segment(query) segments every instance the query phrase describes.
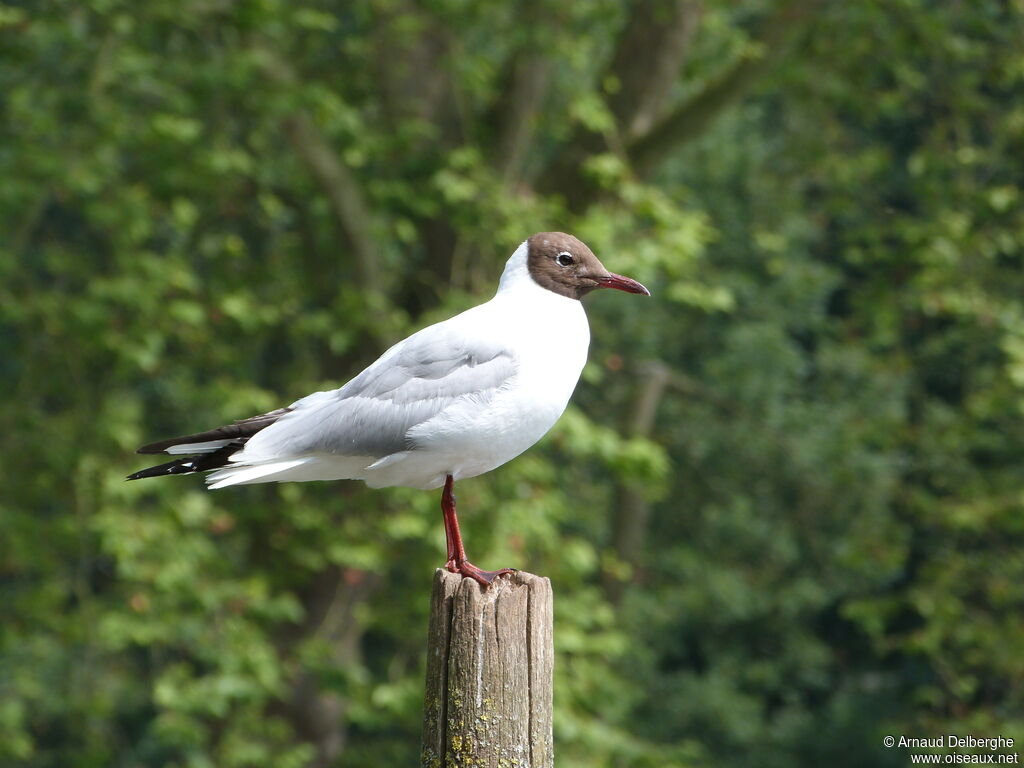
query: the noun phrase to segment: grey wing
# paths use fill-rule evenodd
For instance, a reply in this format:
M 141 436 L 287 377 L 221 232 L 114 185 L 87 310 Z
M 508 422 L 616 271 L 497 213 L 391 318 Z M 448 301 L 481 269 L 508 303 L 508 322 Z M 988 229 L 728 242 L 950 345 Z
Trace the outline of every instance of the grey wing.
M 294 411 L 254 438 L 247 447 L 247 454 L 270 454 L 276 456 L 328 453 L 345 456 L 381 457 L 417 447 L 408 436 L 410 430 L 467 398 L 484 407 L 516 373 L 516 361 L 510 351 L 499 345 L 478 339 L 467 339 L 454 332 L 440 332 L 436 326 L 411 337 L 396 346 L 342 388 L 333 391 L 317 393 L 293 404 Z

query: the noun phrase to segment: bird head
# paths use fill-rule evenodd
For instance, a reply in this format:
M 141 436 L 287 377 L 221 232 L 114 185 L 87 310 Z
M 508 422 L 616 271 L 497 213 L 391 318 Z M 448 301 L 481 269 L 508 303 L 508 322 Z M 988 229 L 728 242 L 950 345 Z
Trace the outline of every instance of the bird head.
M 598 288 L 611 288 L 631 293 L 650 296 L 648 289 L 634 279 L 610 272 L 604 266 L 587 245 L 572 235 L 560 232 L 542 232 L 534 235 L 527 240 L 527 268 L 532 279 L 540 286 L 569 298 L 578 299 Z

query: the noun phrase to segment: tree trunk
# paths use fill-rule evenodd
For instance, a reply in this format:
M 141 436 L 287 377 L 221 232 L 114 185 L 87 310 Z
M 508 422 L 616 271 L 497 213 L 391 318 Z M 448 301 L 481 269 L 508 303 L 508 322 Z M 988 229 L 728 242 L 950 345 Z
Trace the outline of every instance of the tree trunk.
M 553 768 L 552 703 L 553 669 L 552 621 L 553 596 L 549 580 L 522 572 L 498 580 L 486 590 L 473 580 L 439 569 L 434 578 L 429 626 L 425 706 L 421 763 L 424 768 L 527 766 L 534 768 Z

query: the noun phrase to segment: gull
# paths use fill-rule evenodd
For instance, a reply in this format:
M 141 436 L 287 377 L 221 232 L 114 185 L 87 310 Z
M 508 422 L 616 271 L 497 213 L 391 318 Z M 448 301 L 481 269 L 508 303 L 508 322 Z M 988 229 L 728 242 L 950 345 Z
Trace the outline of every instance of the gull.
M 138 453 L 176 455 L 175 460 L 131 474 L 128 480 L 205 471 L 210 490 L 251 483 L 359 479 L 371 487 L 403 486 L 424 489 L 443 488 L 441 502 L 447 547 L 446 569 L 487 585 L 513 569 L 484 571 L 467 560 L 456 514 L 454 481 L 484 474 L 519 456 L 547 433 L 564 411 L 585 365 L 590 338 L 589 325 L 580 299 L 595 289 L 608 288 L 649 296 L 650 292 L 636 280 L 609 272 L 586 245 L 571 234 L 546 232 L 533 235 L 518 247 L 507 262 L 493 299 L 424 329 L 399 342 L 343 387 L 308 395 L 286 407 L 202 432 L 155 442 L 140 448 Z

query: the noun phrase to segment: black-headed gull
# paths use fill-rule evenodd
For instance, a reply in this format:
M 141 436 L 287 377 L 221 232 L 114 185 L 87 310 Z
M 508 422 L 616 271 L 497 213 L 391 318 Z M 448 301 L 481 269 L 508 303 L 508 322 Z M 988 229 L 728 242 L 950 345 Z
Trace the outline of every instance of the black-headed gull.
M 427 489 L 443 487 L 442 508 L 447 542 L 447 569 L 486 584 L 512 570 L 484 571 L 467 561 L 457 521 L 453 481 L 480 475 L 508 462 L 538 441 L 562 415 L 586 361 L 590 329 L 580 299 L 596 288 L 613 288 L 636 294 L 651 295 L 638 281 L 609 272 L 583 242 L 563 232 L 537 233 L 520 245 L 506 264 L 494 298 L 449 319 L 423 329 L 391 347 L 379 359 L 340 389 L 314 393 L 278 410 L 196 434 L 164 440 L 142 447 L 138 452 L 180 455 L 173 461 L 135 473 L 128 480 L 213 470 L 205 479 L 211 489 L 262 482 L 362 479 L 371 487 L 406 486 Z

